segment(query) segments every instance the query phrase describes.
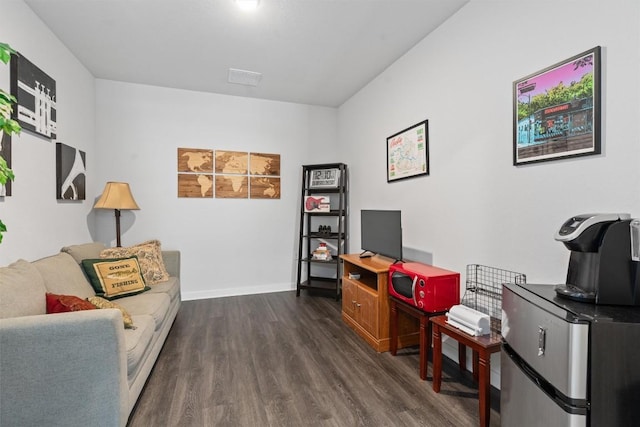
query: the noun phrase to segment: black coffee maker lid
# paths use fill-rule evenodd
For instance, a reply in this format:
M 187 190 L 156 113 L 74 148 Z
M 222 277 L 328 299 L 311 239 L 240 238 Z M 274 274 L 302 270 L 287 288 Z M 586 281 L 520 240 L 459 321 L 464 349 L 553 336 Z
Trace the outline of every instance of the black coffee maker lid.
M 630 219 L 630 214 L 626 213 L 597 213 L 595 214 L 583 214 L 574 216 L 567 220 L 555 234 L 554 239 L 561 242 L 568 242 L 575 239 L 584 231 L 591 226 L 599 223 Z

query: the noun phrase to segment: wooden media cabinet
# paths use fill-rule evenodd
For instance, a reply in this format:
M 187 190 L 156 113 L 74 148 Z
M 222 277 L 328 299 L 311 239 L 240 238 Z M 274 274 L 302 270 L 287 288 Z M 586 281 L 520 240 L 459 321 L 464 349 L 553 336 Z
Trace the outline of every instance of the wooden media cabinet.
M 389 351 L 391 347 L 390 338 L 390 305 L 388 289 L 388 271 L 394 260 L 377 255 L 366 258 L 360 258 L 359 254 L 345 254 L 340 256 L 343 263 L 342 290 L 342 319 L 350 327 L 372 347 L 379 352 Z M 400 311 L 398 318 L 398 348 L 418 345 L 420 341 L 420 325 L 418 320 Z

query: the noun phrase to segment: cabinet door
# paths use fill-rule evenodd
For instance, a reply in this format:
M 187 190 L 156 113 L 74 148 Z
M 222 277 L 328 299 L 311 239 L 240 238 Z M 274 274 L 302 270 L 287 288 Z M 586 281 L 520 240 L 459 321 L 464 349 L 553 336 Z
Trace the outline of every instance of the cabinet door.
M 372 335 L 377 338 L 379 337 L 378 295 L 364 286 L 358 289 L 358 299 L 359 321 L 360 325 L 368 332 Z
M 342 290 L 342 308 L 343 312 L 356 321 L 356 315 L 355 310 L 357 299 L 357 285 L 353 283 L 349 278 L 343 277 Z

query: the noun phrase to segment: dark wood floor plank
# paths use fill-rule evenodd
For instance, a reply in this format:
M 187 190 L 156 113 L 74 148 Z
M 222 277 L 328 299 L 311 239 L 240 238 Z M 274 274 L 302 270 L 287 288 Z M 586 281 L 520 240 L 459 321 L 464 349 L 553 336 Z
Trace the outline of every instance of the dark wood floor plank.
M 194 427 L 213 426 L 435 426 L 474 426 L 478 424 L 477 390 L 470 373 L 460 374 L 453 362 L 445 360 L 442 391 L 434 394 L 430 381 L 421 381 L 418 374 L 418 348 L 402 349 L 395 358 L 388 353 L 377 353 L 341 321 L 340 303 L 333 299 L 304 293 L 297 299 L 294 292 L 274 293 L 184 302 L 150 378 L 129 421 L 129 427 L 166 426 Z M 500 426 L 497 390 L 492 391 L 491 426 Z

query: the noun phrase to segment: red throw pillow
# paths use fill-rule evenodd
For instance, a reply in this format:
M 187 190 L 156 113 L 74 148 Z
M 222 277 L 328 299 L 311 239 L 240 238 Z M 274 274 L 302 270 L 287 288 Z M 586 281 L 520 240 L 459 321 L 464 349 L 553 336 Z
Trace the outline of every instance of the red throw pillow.
M 96 307 L 91 303 L 76 296 L 68 295 L 59 295 L 48 293 L 46 293 L 46 302 L 47 314 L 56 313 L 60 313 L 76 311 L 96 309 Z

